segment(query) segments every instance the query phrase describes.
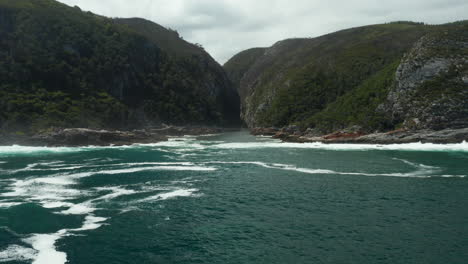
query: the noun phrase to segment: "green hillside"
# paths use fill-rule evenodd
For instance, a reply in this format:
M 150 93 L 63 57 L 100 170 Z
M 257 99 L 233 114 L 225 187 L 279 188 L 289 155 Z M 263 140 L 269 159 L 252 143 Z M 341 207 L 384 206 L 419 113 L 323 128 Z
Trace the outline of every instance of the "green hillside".
M 226 125 L 237 121 L 237 95 L 232 89 L 226 75 L 220 66 L 213 62 L 212 58 L 200 48 L 188 43 L 174 35 L 175 33 L 151 22 L 138 20 L 144 25 L 144 33 L 124 23 L 67 6 L 52 0 L 0 0 L 0 81 L 0 127 L 5 131 L 31 132 L 52 127 L 129 128 L 145 127 L 162 123 L 183 124 L 209 124 Z M 155 41 L 159 35 L 172 36 L 169 44 Z M 169 45 L 178 49 L 168 49 Z
M 357 125 L 368 131 L 393 129 L 400 121 L 392 120 L 385 111 L 378 111 L 379 106 L 385 103 L 390 90 L 395 84 L 395 73 L 404 57 L 423 36 L 434 34 L 445 34 L 446 39 L 452 31 L 458 29 L 466 33 L 466 23 L 462 22 L 440 26 L 432 26 L 410 22 L 396 22 L 349 29 L 311 39 L 293 39 L 281 41 L 266 50 L 263 55 L 255 59 L 253 63 L 242 54 L 237 55 L 230 61 L 236 61 L 236 65 L 245 66 L 242 70 L 224 66 L 228 72 L 245 72 L 240 80 L 232 79 L 237 83 L 242 99 L 242 117 L 249 127 L 281 127 L 291 125 L 298 125 L 303 128 L 316 128 L 325 133 Z M 455 44 L 448 52 L 458 53 L 463 45 Z M 434 49 L 435 54 L 427 54 L 432 57 L 443 54 Z M 440 45 L 441 50 L 447 49 L 448 45 Z M 453 34 L 465 39 L 463 34 Z

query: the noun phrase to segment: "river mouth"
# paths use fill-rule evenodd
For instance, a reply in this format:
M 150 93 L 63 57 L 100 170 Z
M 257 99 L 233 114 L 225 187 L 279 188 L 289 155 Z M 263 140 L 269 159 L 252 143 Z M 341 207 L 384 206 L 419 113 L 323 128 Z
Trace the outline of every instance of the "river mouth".
M 466 192 L 468 188 L 468 144 L 447 144 L 359 145 L 310 143 L 304 144 L 284 143 L 268 138 L 251 136 L 244 132 L 204 136 L 171 138 L 168 142 L 120 147 L 46 148 L 36 147 L 0 147 L 0 262 L 9 263 L 261 263 L 342 263 L 409 263 L 441 263 L 443 257 L 459 264 L 468 257 L 468 219 Z

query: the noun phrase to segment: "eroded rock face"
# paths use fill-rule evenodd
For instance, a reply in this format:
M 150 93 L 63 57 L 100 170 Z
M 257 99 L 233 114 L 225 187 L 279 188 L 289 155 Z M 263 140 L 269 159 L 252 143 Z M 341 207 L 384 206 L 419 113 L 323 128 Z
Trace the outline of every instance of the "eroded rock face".
M 386 104 L 378 108 L 388 114 L 394 123 L 410 129 L 432 129 L 459 128 L 468 126 L 468 84 L 465 80 L 468 73 L 468 58 L 464 52 L 468 44 L 468 39 L 466 35 L 454 40 L 449 37 L 445 38 L 431 35 L 424 37 L 416 43 L 412 50 L 404 57 L 395 75 L 395 85 L 389 93 Z

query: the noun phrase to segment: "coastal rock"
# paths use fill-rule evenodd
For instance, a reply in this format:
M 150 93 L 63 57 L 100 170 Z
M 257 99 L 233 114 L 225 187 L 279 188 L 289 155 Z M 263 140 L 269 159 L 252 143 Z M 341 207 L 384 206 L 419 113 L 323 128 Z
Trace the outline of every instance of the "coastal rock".
M 158 143 L 156 142 L 167 141 L 169 137 L 179 137 L 189 135 L 195 136 L 216 134 L 224 132 L 238 131 L 240 129 L 232 128 L 206 127 L 196 126 L 183 127 L 168 126 L 158 128 L 134 130 L 130 131 L 106 130 L 99 130 L 84 128 L 72 128 L 62 129 L 56 128 L 49 131 L 40 133 L 34 135 L 3 133 L 0 138 L 0 145 L 11 145 L 15 144 L 27 146 L 49 146 L 53 147 L 60 146 L 107 146 L 114 145 L 118 146 L 125 145 Z
M 174 136 L 195 135 L 199 135 L 218 134 L 232 129 L 226 129 L 215 127 L 185 127 L 170 126 L 166 127 L 157 129 L 150 129 L 149 132 L 168 136 Z M 231 130 L 235 130 L 237 129 L 233 129 Z
M 279 129 L 277 128 L 254 128 L 250 130 L 251 134 L 254 135 L 272 136 L 276 135 L 278 133 Z
M 468 127 L 468 84 L 464 80 L 468 70 L 468 56 L 464 50 L 468 47 L 468 34 L 466 30 L 453 29 L 442 34 L 430 34 L 420 39 L 403 59 L 396 72 L 395 79 L 395 84 L 388 94 L 386 103 L 378 108 L 388 116 L 394 124 L 401 124 L 405 128 L 414 130 L 429 129 L 439 130 L 446 128 L 459 128 Z
M 468 128 L 464 128 L 460 129 L 446 129 L 437 131 L 428 129 L 422 130 L 409 130 L 401 129 L 384 133 L 374 133 L 366 135 L 359 133 L 345 133 L 339 132 L 324 136 L 319 137 L 299 136 L 292 135 L 282 132 L 282 134 L 274 137 L 287 142 L 311 142 L 334 143 L 352 143 L 375 144 L 399 144 L 420 142 L 425 143 L 436 143 L 440 144 L 453 143 L 460 143 L 468 140 Z
M 134 132 L 122 131 L 94 130 L 83 128 L 74 128 L 70 129 L 64 129 L 52 132 L 44 133 L 34 136 L 29 141 L 35 145 L 62 146 L 86 146 L 93 145 L 97 146 L 118 145 L 128 145 L 138 143 L 154 143 L 167 140 L 167 137 L 163 135 L 154 133 L 149 133 L 145 131 L 132 131 Z

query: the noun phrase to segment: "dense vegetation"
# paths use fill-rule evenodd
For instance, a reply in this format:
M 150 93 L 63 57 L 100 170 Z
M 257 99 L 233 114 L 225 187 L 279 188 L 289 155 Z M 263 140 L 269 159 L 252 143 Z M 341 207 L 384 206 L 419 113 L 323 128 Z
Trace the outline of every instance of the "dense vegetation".
M 56 126 L 60 127 L 125 128 L 149 126 L 163 122 L 177 124 L 212 124 L 225 125 L 236 121 L 238 114 L 238 99 L 221 67 L 202 49 L 179 38 L 177 34 L 158 25 L 144 20 L 113 20 L 61 4 L 53 0 L 0 0 L 0 126 L 3 130 L 29 132 Z M 158 42 L 157 38 L 168 39 L 166 43 Z
M 238 90 L 240 95 L 243 96 L 248 92 L 240 89 L 240 83 L 243 76 L 247 72 L 251 65 L 255 63 L 259 57 L 263 56 L 265 52 L 266 48 L 251 48 L 253 49 L 246 50 L 241 52 L 224 64 L 223 66 L 227 73 L 234 86 L 234 88 Z
M 431 26 L 418 23 L 401 21 L 392 23 L 350 29 L 311 39 L 292 39 L 281 41 L 263 51 L 264 55 L 257 57 L 251 63 L 251 58 L 243 53 L 235 56 L 225 67 L 229 74 L 243 73 L 241 77 L 233 80 L 237 83 L 242 99 L 242 117 L 250 127 L 263 126 L 281 127 L 291 125 L 298 125 L 302 128 L 316 128 L 324 133 L 330 132 L 352 126 L 358 126 L 367 131 L 394 129 L 397 124 L 377 108 L 385 102 L 391 88 L 395 85 L 395 73 L 403 57 L 421 37 L 428 34 L 448 36 L 448 29 L 459 28 L 458 35 L 466 31 L 466 21 L 440 26 Z M 461 53 L 459 44 L 452 46 L 443 44 L 436 46 L 443 50 L 431 49 L 435 54 Z M 434 90 L 446 90 L 441 82 L 441 78 L 435 80 L 437 88 L 425 93 L 424 98 L 433 94 L 442 95 Z M 464 89 L 458 81 L 454 89 Z M 437 38 L 439 42 L 444 42 L 443 38 Z M 428 82 L 424 87 L 432 84 Z M 434 53 L 427 56 L 433 57 Z
M 363 82 L 359 86 L 347 93 L 339 97 L 333 102 L 327 105 L 325 109 L 316 114 L 306 118 L 304 124 L 317 128 L 321 131 L 333 131 L 351 126 L 360 126 L 367 130 L 384 130 L 392 128 L 393 125 L 387 120 L 383 113 L 376 111 L 378 106 L 385 102 L 389 89 L 394 83 L 394 78 L 395 72 L 399 64 L 399 60 L 388 65 L 383 69 Z

